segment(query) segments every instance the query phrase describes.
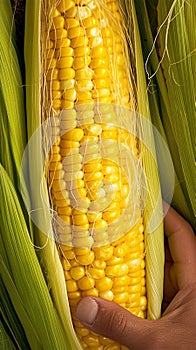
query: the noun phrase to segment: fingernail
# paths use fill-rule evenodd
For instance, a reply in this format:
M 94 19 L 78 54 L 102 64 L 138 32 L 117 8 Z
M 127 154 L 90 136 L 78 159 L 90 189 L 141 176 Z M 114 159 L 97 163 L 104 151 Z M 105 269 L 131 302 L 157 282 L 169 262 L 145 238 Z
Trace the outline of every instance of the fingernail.
M 94 299 L 89 298 L 85 298 L 80 301 L 76 309 L 76 316 L 78 320 L 82 323 L 84 322 L 85 323 L 91 325 L 94 321 L 96 317 L 98 310 L 98 305 Z

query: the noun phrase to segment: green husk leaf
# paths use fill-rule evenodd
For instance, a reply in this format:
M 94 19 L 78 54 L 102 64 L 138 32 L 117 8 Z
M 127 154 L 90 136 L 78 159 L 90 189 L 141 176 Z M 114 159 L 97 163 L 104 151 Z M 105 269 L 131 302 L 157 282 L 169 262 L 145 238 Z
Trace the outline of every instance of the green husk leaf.
M 183 213 L 186 218 L 191 219 L 191 211 L 182 190 L 181 185 L 183 179 L 178 177 L 175 169 L 180 166 L 178 151 L 168 116 L 171 112 L 166 85 L 162 70 L 160 68 L 156 74 L 148 83 L 148 96 L 152 121 L 169 147 L 170 152 L 176 156 L 172 158 L 174 166 L 175 183 L 172 203 L 179 212 Z M 145 2 L 140 3 L 136 0 L 135 2 L 142 46 L 144 61 L 145 63 L 153 45 L 153 38 L 151 30 L 151 17 L 149 18 Z M 166 172 L 168 165 L 164 154 L 160 154 L 157 158 L 163 197 L 167 202 L 167 198 L 165 195 L 170 183 L 170 173 Z M 155 71 L 159 63 L 159 59 L 155 49 L 151 55 L 146 68 L 151 75 Z M 151 9 L 149 1 L 148 5 Z
M 22 321 L 25 325 L 26 332 L 28 338 L 30 334 L 31 336 L 33 341 L 31 343 L 31 347 L 34 348 L 41 346 L 38 340 L 38 337 L 33 326 L 29 317 L 24 307 L 22 299 L 19 294 L 10 274 L 3 260 L 2 256 L 0 256 L 0 267 L 1 277 L 3 281 L 10 299 L 11 299 L 17 313 L 23 321 Z M 25 345 L 28 349 L 29 347 L 28 342 L 27 344 L 23 344 L 23 346 Z
M 31 349 L 71 349 L 67 334 L 68 330 L 63 329 L 61 321 L 58 316 L 47 287 L 33 246 L 29 236 L 21 208 L 14 188 L 7 174 L 0 164 L 0 196 L 3 204 L 0 208 L 1 233 L 0 240 L 0 251 L 3 261 L 0 265 L 1 269 L 1 275 L 3 282 L 7 289 L 12 302 L 22 325 L 25 331 Z M 29 317 L 30 323 L 27 322 Z
M 14 343 L 13 345 L 12 341 L 4 327 L 3 323 L 2 322 L 0 318 L 0 338 L 1 350 L 14 350 L 15 348 Z
M 182 189 L 188 204 L 196 217 L 196 211 L 195 192 L 196 188 L 195 177 L 195 151 L 194 147 L 196 127 L 195 108 L 195 94 L 196 96 L 194 63 L 196 53 L 196 49 L 192 49 L 192 43 L 190 46 L 189 39 L 190 30 L 186 31 L 188 27 L 194 27 L 194 18 L 193 13 L 196 13 L 196 3 L 192 1 L 176 0 L 173 2 L 167 0 L 163 3 L 159 1 L 157 10 L 158 12 L 158 26 L 160 26 L 169 13 L 168 20 L 160 32 L 159 38 L 160 46 L 160 50 L 159 54 L 162 60 L 162 69 L 166 83 L 171 111 L 169 117 L 175 141 L 178 149 L 180 165 L 176 167 L 176 173 L 185 180 L 181 184 Z M 196 34 L 192 34 L 190 37 L 191 42 L 196 42 Z M 187 12 L 191 15 L 187 18 L 191 21 L 187 23 L 186 16 Z M 192 223 L 194 223 L 194 219 L 192 216 Z M 192 32 L 195 33 L 194 29 Z
M 20 169 L 22 157 L 26 142 L 26 130 L 25 121 L 24 102 L 23 89 L 20 69 L 15 47 L 15 34 L 12 10 L 10 1 L 0 1 L 0 25 L 1 29 L 0 38 L 0 102 L 1 126 L 2 128 L 1 133 L 4 129 L 4 138 L 7 137 L 6 148 L 6 152 L 1 146 L 0 153 L 0 158 L 13 182 L 19 190 L 20 186 Z
M 0 313 L 3 325 L 4 325 L 17 349 L 28 349 L 29 345 L 23 328 L 12 303 L 7 290 L 3 282 L 2 277 L 0 279 L 0 298 L 1 302 Z M 5 264 L 4 263 L 3 260 L 1 255 L 1 263 Z
M 169 49 L 168 53 L 169 57 L 165 55 L 162 62 L 162 57 L 165 46 L 165 41 L 166 37 L 165 33 L 167 22 L 161 29 L 156 41 L 155 37 L 161 25 L 168 15 L 172 2 L 159 2 L 159 11 L 165 11 L 161 21 L 156 13 L 157 30 L 152 29 L 152 12 L 149 10 L 154 6 L 154 1 L 152 0 L 147 3 L 135 0 L 136 7 L 146 71 L 147 75 L 148 91 L 150 106 L 150 110 L 153 123 L 157 128 L 167 143 L 172 157 L 175 173 L 175 184 L 172 205 L 194 226 L 195 220 L 193 202 L 195 202 L 193 194 L 195 186 L 193 176 L 185 174 L 184 168 L 188 174 L 194 174 L 194 164 L 192 154 L 194 143 L 190 134 L 195 132 L 194 122 L 195 118 L 193 95 L 195 95 L 193 82 L 196 69 L 193 66 L 195 61 L 194 57 L 195 33 L 192 29 L 195 3 L 191 1 L 187 3 L 179 1 L 172 3 L 177 7 L 182 5 L 181 18 L 178 15 L 172 22 L 172 26 L 169 25 L 168 42 L 172 49 L 172 57 Z M 165 65 L 165 61 L 173 58 L 173 62 L 178 62 L 180 51 L 180 45 L 187 49 L 187 43 L 184 47 L 184 41 L 189 42 L 190 48 L 186 53 L 192 61 L 192 67 L 184 61 L 183 74 L 177 63 L 175 69 L 175 75 L 178 81 L 186 81 L 189 86 L 187 90 L 182 92 L 183 84 L 178 84 L 170 73 L 173 71 L 173 63 L 170 70 L 169 64 Z M 165 194 L 170 180 L 167 171 L 167 165 L 163 154 L 158 159 L 160 174 L 164 174 L 161 180 L 163 191 Z M 181 152 L 188 154 L 188 162 L 192 164 L 190 168 L 184 165 Z M 174 22 L 177 27 L 181 28 L 181 34 L 179 35 L 174 27 Z M 189 187 L 193 189 L 191 193 L 188 190 L 186 183 L 188 175 Z M 187 130 L 187 126 L 192 119 L 192 130 Z M 180 103 L 178 97 L 174 96 L 173 87 L 176 94 L 180 96 Z M 184 100 L 190 103 L 189 107 L 184 105 Z M 179 108 L 183 123 L 178 115 Z M 175 49 L 173 49 L 173 42 L 177 43 Z M 184 20 L 186 20 L 186 26 L 182 26 Z M 168 81 L 170 81 L 170 90 L 168 88 Z M 183 34 L 185 30 L 188 34 Z M 176 125 L 178 123 L 178 133 Z M 179 138 L 181 144 L 179 148 Z M 185 97 L 190 94 L 188 99 Z M 189 153 L 189 146 L 191 149 Z M 192 75 L 191 79 L 188 78 Z
M 136 14 L 135 5 L 134 1 L 125 1 L 121 2 L 127 14 L 128 42 L 130 38 L 132 38 L 134 53 L 134 65 L 136 79 L 138 111 L 142 117 L 141 120 L 141 128 L 143 144 L 141 144 L 142 154 L 142 161 L 147 182 L 148 193 L 144 208 L 145 243 L 146 261 L 146 272 L 147 294 L 148 303 L 147 310 L 147 317 L 150 319 L 156 319 L 160 317 L 163 292 L 164 249 L 163 240 L 163 225 L 162 204 L 158 171 L 156 159 L 156 152 L 154 143 L 154 139 L 150 113 L 146 82 L 145 77 L 144 64 L 141 46 L 141 41 Z M 153 230 L 151 231 L 149 224 L 153 222 Z M 147 141 L 147 148 L 145 145 L 145 141 Z
M 148 196 L 144 210 L 144 223 L 146 228 L 145 235 L 146 265 L 146 279 L 147 287 L 148 307 L 147 314 L 149 319 L 155 319 L 160 317 L 161 313 L 161 308 L 163 292 L 164 253 L 163 231 L 162 210 L 162 205 L 160 189 L 160 185 L 156 160 L 150 152 L 144 149 L 143 150 L 143 163 L 148 184 Z M 134 3 L 132 0 L 132 8 L 134 28 L 134 38 L 136 62 L 137 89 L 138 103 L 138 107 L 139 113 L 143 115 L 147 120 L 151 121 L 147 91 L 146 86 L 144 67 L 140 37 Z M 144 124 L 143 134 L 144 132 L 144 139 L 149 140 L 151 149 L 152 149 L 155 156 L 156 155 L 152 127 L 146 128 Z M 157 224 L 152 232 L 148 232 L 148 226 L 151 219 L 155 213 Z

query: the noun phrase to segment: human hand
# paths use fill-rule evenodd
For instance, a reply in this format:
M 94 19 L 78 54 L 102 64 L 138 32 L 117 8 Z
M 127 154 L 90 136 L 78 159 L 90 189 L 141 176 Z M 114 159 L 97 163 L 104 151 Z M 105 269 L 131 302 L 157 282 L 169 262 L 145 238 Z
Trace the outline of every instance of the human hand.
M 104 336 L 112 339 L 132 350 L 166 350 L 196 350 L 196 333 L 195 329 L 196 319 L 196 238 L 189 224 L 178 214 L 170 207 L 165 217 L 166 255 L 163 308 L 163 312 L 162 316 L 159 320 L 153 321 L 141 319 L 133 315 L 115 303 L 96 297 L 85 297 L 79 303 L 76 310 L 76 316 L 80 322 L 92 331 Z

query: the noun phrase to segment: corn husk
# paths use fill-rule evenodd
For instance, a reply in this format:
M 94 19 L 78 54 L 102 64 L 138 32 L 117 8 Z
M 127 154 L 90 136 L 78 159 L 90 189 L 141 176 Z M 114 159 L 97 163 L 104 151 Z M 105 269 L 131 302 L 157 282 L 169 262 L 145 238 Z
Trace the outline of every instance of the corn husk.
M 156 319 L 160 317 L 161 313 L 161 307 L 163 292 L 163 276 L 164 256 L 163 235 L 162 206 L 160 188 L 159 178 L 156 160 L 156 154 L 153 131 L 151 120 L 147 90 L 145 78 L 144 64 L 140 37 L 134 1 L 123 1 L 125 12 L 127 15 L 128 39 L 131 38 L 134 46 L 134 57 L 130 56 L 132 61 L 134 59 L 137 90 L 138 111 L 142 117 L 141 116 L 142 144 L 142 159 L 145 173 L 147 180 L 148 196 L 144 208 L 145 234 L 146 260 L 146 278 L 147 284 L 148 306 L 147 317 L 150 319 Z
M 20 69 L 16 52 L 15 41 L 15 28 L 12 20 L 13 16 L 11 6 L 9 1 L 0 1 L 0 24 L 1 28 L 0 43 L 0 111 L 1 115 L 0 122 L 0 134 L 2 143 L 6 148 L 0 147 L 0 158 L 2 163 L 8 172 L 13 182 L 19 190 L 20 186 L 20 166 L 26 142 L 26 129 L 24 113 L 24 96 Z
M 167 142 L 173 161 L 175 173 L 175 184 L 172 204 L 194 227 L 196 210 L 195 203 L 195 157 L 194 140 L 196 120 L 195 115 L 195 40 L 195 31 L 190 28 L 194 28 L 194 15 L 196 11 L 195 1 L 178 1 L 151 1 L 147 4 L 136 1 L 137 14 L 141 36 L 143 39 L 142 43 L 148 87 L 148 92 L 153 123 Z M 165 193 L 170 181 L 170 173 L 166 172 L 167 164 L 162 153 L 158 159 L 163 193 Z
M 3 284 L 4 285 L 21 324 L 25 332 L 29 345 L 20 344 L 21 348 L 41 349 L 70 349 L 70 344 L 66 332 L 63 328 L 61 321 L 54 306 L 38 260 L 35 251 L 34 247 L 30 239 L 22 211 L 15 191 L 10 179 L 1 164 L 0 166 L 0 196 L 2 200 L 0 210 L 0 220 L 1 224 L 0 231 L 0 273 Z M 1 299 L 3 300 L 2 294 L 3 292 L 1 289 Z
M 15 345 L 12 343 L 11 339 L 6 330 L 3 324 L 0 319 L 0 341 L 2 348 L 2 350 L 13 350 L 15 349 Z

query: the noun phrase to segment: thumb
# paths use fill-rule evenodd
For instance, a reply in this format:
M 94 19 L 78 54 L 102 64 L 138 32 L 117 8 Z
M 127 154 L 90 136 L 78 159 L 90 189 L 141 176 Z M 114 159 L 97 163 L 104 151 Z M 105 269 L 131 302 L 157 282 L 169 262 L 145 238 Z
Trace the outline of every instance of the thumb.
M 105 300 L 101 298 L 95 297 L 86 297 L 81 299 L 77 306 L 76 311 L 76 316 L 79 321 L 86 327 L 91 330 L 105 337 L 110 338 L 127 347 L 132 349 L 152 349 L 152 343 L 154 338 L 155 332 L 154 328 L 155 324 L 154 321 L 150 321 L 139 318 L 133 315 L 128 311 L 117 304 L 113 302 Z

